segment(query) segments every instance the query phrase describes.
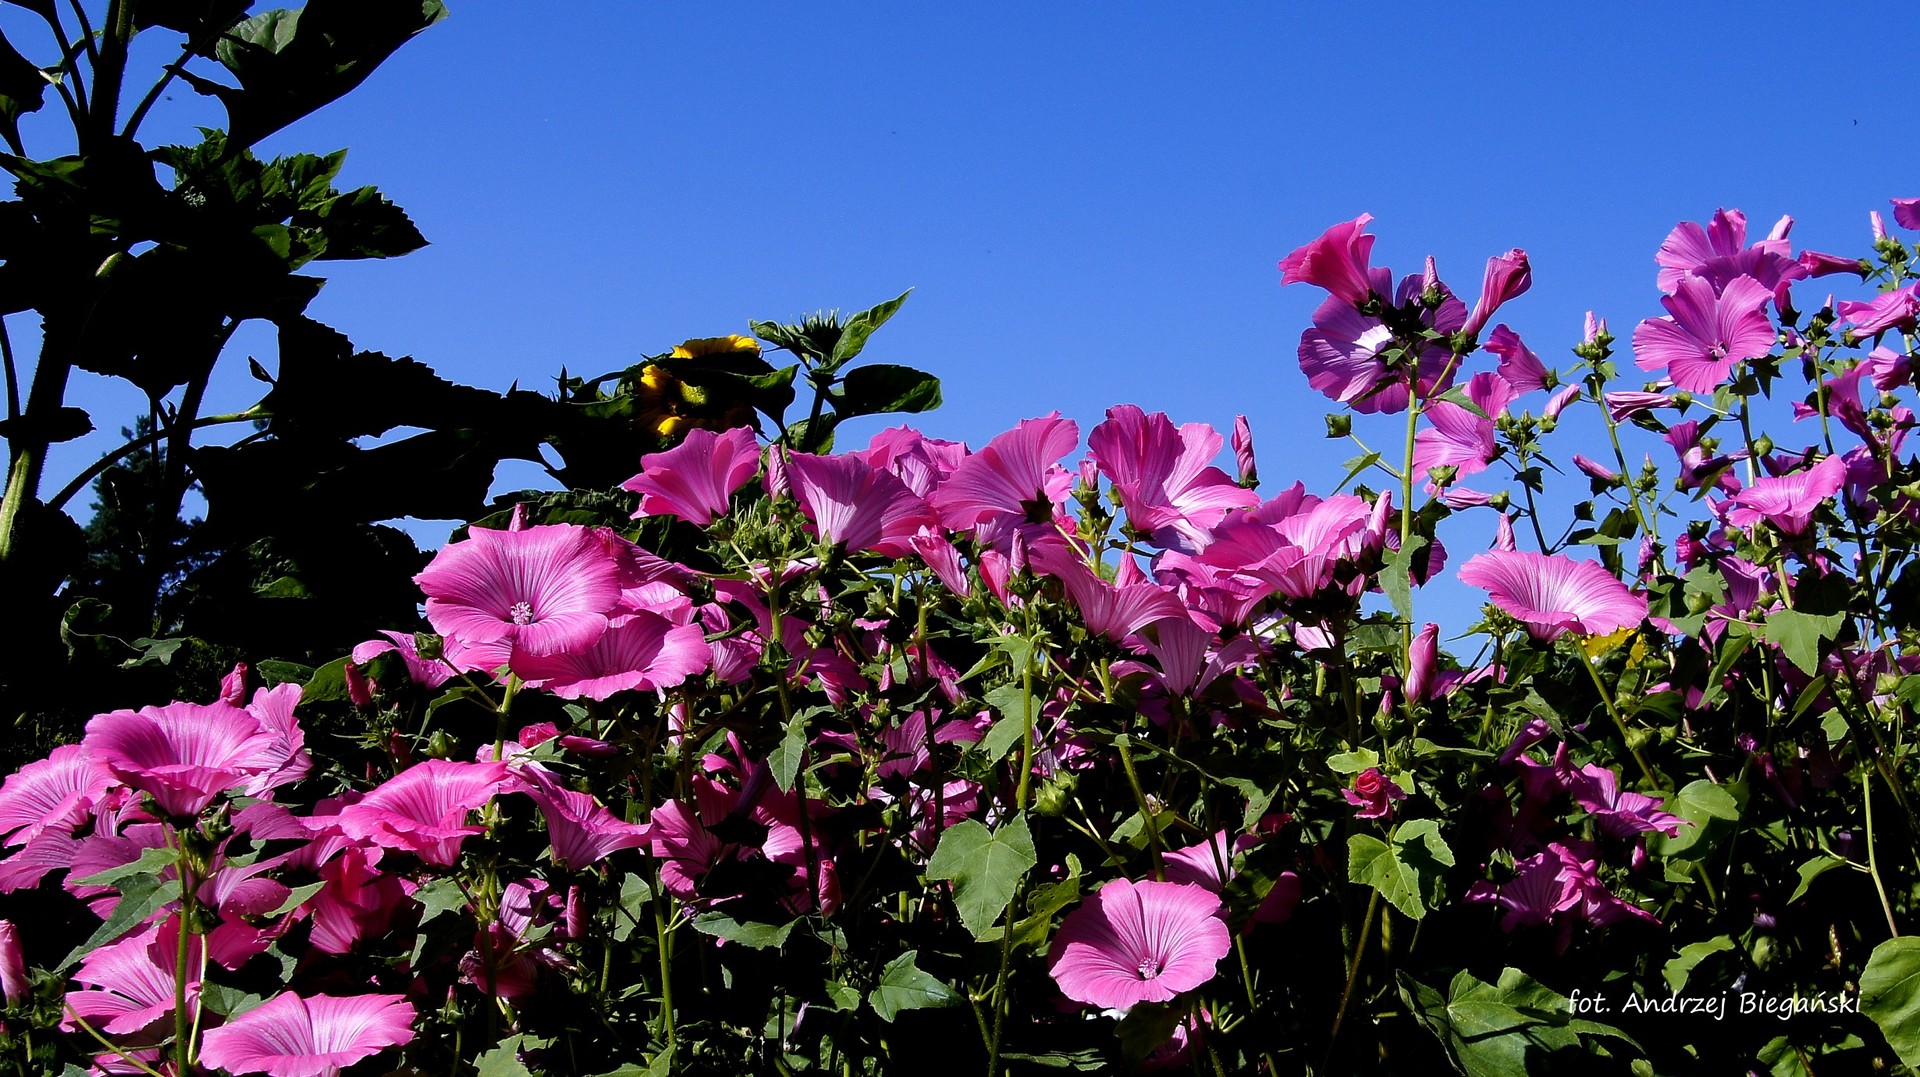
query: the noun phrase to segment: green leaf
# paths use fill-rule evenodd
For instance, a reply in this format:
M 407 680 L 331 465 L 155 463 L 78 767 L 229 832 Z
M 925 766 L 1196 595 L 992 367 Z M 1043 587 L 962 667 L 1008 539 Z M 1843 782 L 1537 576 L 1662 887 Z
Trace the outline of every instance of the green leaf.
M 287 898 L 275 908 L 263 915 L 267 917 L 278 917 L 294 910 L 319 893 L 326 884 L 322 881 L 291 889 Z
M 311 226 L 318 229 L 325 244 L 315 257 L 320 260 L 332 260 L 398 257 L 427 246 L 427 241 L 405 212 L 372 187 L 361 188 L 331 197 L 312 210 Z M 294 219 L 296 224 L 309 223 L 302 214 Z
M 245 992 L 240 989 L 209 981 L 202 982 L 200 996 L 207 1009 L 224 1017 L 232 1017 L 263 1004 L 265 999 L 261 996 Z
M 300 702 L 303 706 L 325 701 L 345 700 L 349 698 L 346 685 L 345 672 L 350 656 L 344 656 L 318 668 L 304 684 Z
M 768 763 L 777 785 L 782 793 L 791 792 L 798 777 L 807 746 L 806 714 L 797 712 L 788 722 L 781 742 L 768 756 Z
M 1910 1068 L 1920 1069 L 1920 935 L 1887 939 L 1874 949 L 1859 982 L 1859 1009 L 1877 1025 L 1900 1060 Z
M 917 413 L 933 410 L 942 404 L 940 380 L 934 375 L 905 366 L 874 364 L 854 369 L 845 375 L 839 387 L 840 394 L 834 401 L 834 411 L 842 418 L 862 415 L 892 413 Z
M 1668 961 L 1663 968 L 1663 977 L 1675 995 L 1680 994 L 1693 970 L 1705 959 L 1712 954 L 1737 949 L 1735 944 L 1728 936 L 1722 935 L 1712 939 L 1683 946 L 1676 957 Z
M 653 895 L 650 884 L 640 874 L 628 874 L 622 881 L 618 904 L 613 914 L 612 934 L 616 942 L 625 943 L 641 923 L 640 914 Z
M 1783 654 L 1800 670 L 1810 676 L 1818 672 L 1820 643 L 1834 639 L 1844 619 L 1844 614 L 1818 616 L 1793 610 L 1780 610 L 1768 615 L 1764 630 L 1766 639 L 1780 648 Z
M 1009 683 L 985 692 L 983 698 L 1000 716 L 979 744 L 989 763 L 995 763 L 1005 756 L 1013 745 L 1022 741 L 1028 724 L 1039 711 L 1038 703 L 1019 683 Z
M 519 1059 L 521 1051 L 533 1051 L 550 1045 L 552 1041 L 526 1034 L 508 1036 L 492 1048 L 476 1057 L 477 1077 L 536 1077 Z
M 158 875 L 164 870 L 174 867 L 178 854 L 171 850 L 163 848 L 150 848 L 143 851 L 139 857 L 129 863 L 99 872 L 77 881 L 79 885 L 96 886 L 117 886 L 122 880 L 139 875 Z
M 112 913 L 87 940 L 71 951 L 55 971 L 63 971 L 79 962 L 95 950 L 117 940 L 141 924 L 177 896 L 178 884 L 164 884 L 157 875 L 135 875 L 125 878 L 119 887 L 120 897 Z
M 454 879 L 440 878 L 421 887 L 412 897 L 424 907 L 419 921 L 423 925 L 445 913 L 464 909 L 468 903 L 468 898 Z
M 692 924 L 696 931 L 733 942 L 751 949 L 779 948 L 784 945 L 798 921 L 790 921 L 780 926 L 753 921 L 741 922 L 721 912 L 707 912 L 695 917 Z
M 873 333 L 896 313 L 907 299 L 911 288 L 897 297 L 856 314 L 846 320 L 828 362 L 822 365 L 829 370 L 836 369 L 860 353 Z
M 851 1012 L 858 1009 L 862 996 L 858 989 L 838 980 L 829 979 L 823 983 L 823 989 L 837 1012 Z
M 1379 575 L 1380 585 L 1392 602 L 1396 612 L 1402 621 L 1411 621 L 1413 614 L 1410 571 L 1415 557 L 1428 543 L 1423 536 L 1416 535 L 1403 542 L 1400 549 L 1388 553 Z
M 956 1005 L 962 1001 L 961 996 L 943 982 L 915 966 L 916 950 L 909 950 L 888 963 L 883 970 L 877 986 L 868 996 L 870 1004 L 883 1021 L 890 1023 L 899 1012 L 917 1009 L 939 1008 Z
M 1424 819 L 1404 823 L 1393 833 L 1391 845 L 1367 834 L 1354 834 L 1349 837 L 1349 881 L 1371 886 L 1405 915 L 1418 920 L 1444 897 L 1442 886 L 1444 870 L 1454 864 L 1454 856 L 1440 835 L 1438 825 L 1434 820 Z
M 1019 812 L 993 831 L 977 820 L 966 820 L 946 830 L 926 868 L 927 879 L 952 881 L 955 904 L 964 925 L 977 939 L 983 937 L 1009 905 L 1027 871 L 1038 862 L 1025 814 Z
M 1026 725 L 1022 718 L 1003 716 L 992 725 L 987 733 L 976 745 L 976 750 L 983 754 L 989 764 L 993 764 L 1005 757 L 1015 744 L 1023 741 Z
M 1176 1007 L 1163 1003 L 1142 1003 L 1131 1006 L 1116 1028 L 1115 1033 L 1120 1045 L 1122 1058 L 1129 1070 L 1137 1070 L 1146 1057 L 1155 1050 L 1169 1042 L 1185 1014 L 1185 1007 Z
M 1379 758 L 1377 753 L 1370 749 L 1361 748 L 1350 752 L 1337 753 L 1328 757 L 1327 764 L 1334 773 L 1345 775 L 1356 774 L 1379 765 Z
M 1614 1027 L 1573 1017 L 1567 1000 L 1514 968 L 1506 968 L 1495 984 L 1488 984 L 1463 971 L 1455 976 L 1444 995 L 1403 973 L 1398 974 L 1401 996 L 1418 1021 L 1439 1039 L 1459 1072 L 1478 1077 L 1523 1077 L 1543 1071 L 1549 1057 L 1558 1052 L 1582 1047 L 1582 1035 L 1608 1037 L 1637 1048 L 1638 1044 Z

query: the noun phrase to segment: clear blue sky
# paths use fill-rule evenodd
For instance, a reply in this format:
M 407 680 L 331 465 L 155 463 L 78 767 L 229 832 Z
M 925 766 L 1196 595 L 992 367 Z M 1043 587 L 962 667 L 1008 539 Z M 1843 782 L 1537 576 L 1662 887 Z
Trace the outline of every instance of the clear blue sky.
M 1591 306 L 1624 338 L 1638 319 L 1659 313 L 1651 254 L 1674 223 L 1741 206 L 1762 233 L 1783 212 L 1797 216 L 1796 244 L 1860 254 L 1867 249 L 1867 212 L 1920 190 L 1911 162 L 1920 113 L 1887 74 L 1887 51 L 1911 32 L 1887 4 L 1449 5 L 1375 4 L 539 4 L 448 0 L 454 14 L 400 51 L 356 93 L 266 142 L 264 152 L 351 148 L 343 184 L 375 183 L 410 212 L 433 246 L 392 263 L 324 264 L 332 281 L 309 311 L 369 349 L 413 355 L 460 382 L 543 387 L 560 367 L 598 374 L 690 337 L 744 331 L 748 318 L 790 319 L 820 307 L 860 308 L 913 286 L 914 297 L 867 354 L 939 373 L 948 405 L 920 422 L 931 433 L 979 444 L 1020 418 L 1058 408 L 1090 428 L 1108 405 L 1128 401 L 1225 428 L 1241 411 L 1251 416 L 1269 492 L 1297 477 L 1330 489 L 1351 446 L 1321 440 L 1324 400 L 1304 385 L 1294 350 L 1320 292 L 1278 285 L 1275 261 L 1334 222 L 1373 212 L 1377 261 L 1408 272 L 1428 253 L 1470 302 L 1486 256 L 1517 246 L 1530 251 L 1536 286 L 1501 314 L 1550 362 L 1565 360 Z M 258 395 L 242 356 L 272 352 L 265 334 L 244 338 L 209 406 L 243 408 Z M 144 134 L 221 121 L 219 111 L 181 89 Z M 130 418 L 138 402 L 96 391 L 91 381 L 76 395 L 109 430 Z M 99 435 L 69 448 L 69 473 L 111 445 Z M 24 41 L 31 17 L 9 8 L 0 24 Z M 843 434 L 842 447 L 862 444 L 872 422 Z

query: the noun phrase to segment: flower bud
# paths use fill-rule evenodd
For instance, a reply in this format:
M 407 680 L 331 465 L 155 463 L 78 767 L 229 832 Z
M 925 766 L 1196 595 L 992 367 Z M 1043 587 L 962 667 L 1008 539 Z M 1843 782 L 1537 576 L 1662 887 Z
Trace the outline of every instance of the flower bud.
M 1337 439 L 1349 436 L 1351 428 L 1351 415 L 1344 413 L 1333 413 L 1325 416 L 1327 435 L 1328 439 Z
M 0 920 L 0 987 L 8 1006 L 16 1006 L 31 996 L 31 986 L 24 960 L 23 952 L 16 926 L 10 921 Z

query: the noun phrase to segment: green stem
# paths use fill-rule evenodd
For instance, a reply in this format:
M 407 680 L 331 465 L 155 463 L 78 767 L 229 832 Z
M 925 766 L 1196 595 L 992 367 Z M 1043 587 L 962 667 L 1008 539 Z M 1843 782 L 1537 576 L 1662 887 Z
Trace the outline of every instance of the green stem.
M 71 481 L 47 502 L 49 507 L 60 508 L 89 485 L 96 478 L 124 458 L 169 437 L 173 431 L 169 429 L 156 429 L 143 436 L 129 441 L 99 459 L 85 471 Z M 194 420 L 190 425 L 195 429 L 239 422 L 248 422 L 271 418 L 271 413 L 256 407 L 246 411 L 209 416 Z
M 1022 703 L 1023 735 L 1020 759 L 1020 773 L 1017 781 L 1016 796 L 1016 808 L 1023 811 L 1028 806 L 1032 771 L 1032 758 L 1035 745 L 1035 736 L 1033 706 L 1033 669 L 1031 657 L 1022 668 Z
M 1122 734 L 1115 742 L 1124 770 L 1147 829 L 1155 879 L 1159 881 L 1165 881 L 1163 841 L 1155 815 L 1138 777 L 1130 746 L 1131 736 Z
M 1379 903 L 1379 890 L 1370 888 L 1368 905 L 1364 914 L 1360 933 L 1352 954 L 1348 972 L 1334 1020 L 1329 1035 L 1327 1054 L 1330 1060 L 1348 1010 L 1360 967 L 1370 936 L 1372 926 Z
M 1611 691 L 1601 679 L 1592 659 L 1583 653 L 1579 657 L 1580 664 L 1586 669 L 1608 713 L 1621 733 L 1625 744 L 1647 782 L 1655 787 L 1664 788 L 1663 784 L 1638 748 L 1633 745 L 1632 739 L 1623 717 L 1617 707 Z
M 664 910 L 667 897 L 660 888 L 657 865 L 654 870 L 655 901 L 653 901 L 657 951 L 661 978 L 661 1017 L 670 1073 L 674 1069 L 677 1059 L 676 1025 L 672 986 L 670 936 Z
M 1025 887 L 1023 878 L 1009 903 L 1006 914 L 1008 928 L 1003 932 L 1001 950 L 993 993 L 994 1010 L 989 1049 L 987 1077 L 997 1077 L 1005 1018 L 1008 1011 L 1006 985 L 1009 969 L 1013 935 L 1012 924 Z
M 1900 934 L 1883 880 L 1878 869 L 1874 838 L 1874 830 L 1871 791 L 1871 774 L 1864 768 L 1861 774 L 1864 803 L 1868 870 L 1876 889 L 1892 937 L 1899 938 Z

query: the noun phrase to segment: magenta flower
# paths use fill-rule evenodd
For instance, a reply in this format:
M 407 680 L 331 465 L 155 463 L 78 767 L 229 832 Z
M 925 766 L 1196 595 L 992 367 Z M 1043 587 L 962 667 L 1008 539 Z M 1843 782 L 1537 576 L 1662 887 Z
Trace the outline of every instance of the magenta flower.
M 306 905 L 311 914 L 311 943 L 323 953 L 348 954 L 360 939 L 379 937 L 388 928 L 415 885 L 399 876 L 382 873 L 374 865 L 380 850 L 349 847 L 319 868 L 319 876 L 326 886 Z
M 1920 229 L 1920 198 L 1895 198 L 1891 200 L 1895 222 L 1906 229 Z
M 1240 874 L 1233 867 L 1234 856 L 1259 844 L 1260 837 L 1250 834 L 1241 835 L 1230 844 L 1225 830 L 1216 832 L 1210 840 L 1165 853 L 1163 863 L 1168 882 L 1199 885 L 1218 895 Z M 1262 923 L 1278 923 L 1289 919 L 1301 896 L 1302 885 L 1296 872 L 1286 871 L 1279 875 L 1254 915 L 1254 921 Z
M 1841 457 L 1829 455 L 1810 468 L 1783 475 L 1756 479 L 1751 485 L 1728 500 L 1727 522 L 1733 526 L 1751 529 L 1763 520 L 1786 535 L 1799 535 L 1805 532 L 1815 511 L 1839 490 L 1846 478 L 1846 463 Z
M 1485 349 L 1498 357 L 1498 374 L 1519 394 L 1547 388 L 1557 380 L 1536 355 L 1524 343 L 1519 336 L 1502 323 L 1495 326 L 1484 345 Z
M 1438 625 L 1429 621 L 1415 637 L 1409 650 L 1409 667 L 1403 689 L 1407 700 L 1418 703 L 1431 700 L 1440 694 L 1440 670 L 1438 660 Z
M 175 969 L 179 966 L 179 915 L 163 920 L 156 919 L 141 931 L 92 952 L 72 976 L 76 982 L 94 989 L 69 991 L 65 1002 L 72 1012 L 63 1022 L 62 1028 L 74 1029 L 73 1014 L 110 1035 L 127 1036 L 138 1033 L 172 1012 L 176 1001 Z M 187 1000 L 190 1007 L 198 1000 L 200 985 L 198 970 L 203 939 L 193 936 L 187 956 Z
M 1237 415 L 1232 434 L 1232 443 L 1240 484 L 1250 488 L 1258 485 L 1258 474 L 1250 425 L 1245 415 Z
M 703 429 L 690 429 L 683 441 L 672 449 L 642 456 L 642 472 L 623 483 L 621 488 L 641 494 L 640 506 L 633 516 L 671 515 L 703 527 L 729 511 L 731 496 L 759 470 L 760 454 L 752 429 L 741 427 L 719 434 Z
M 1905 287 L 1883 292 L 1870 301 L 1841 301 L 1835 308 L 1840 321 L 1848 325 L 1850 333 L 1857 337 L 1871 337 L 1890 329 L 1898 329 L 1904 332 L 1914 332 L 1920 321 L 1920 284 L 1911 284 Z
M 1408 402 L 1406 371 L 1388 369 L 1384 353 L 1395 346 L 1394 335 L 1379 318 L 1364 314 L 1337 299 L 1326 300 L 1313 312 L 1313 327 L 1303 333 L 1298 350 L 1299 363 L 1312 388 L 1363 413 L 1393 414 L 1406 409 Z M 1445 342 L 1426 341 L 1415 345 L 1420 395 L 1423 399 L 1445 390 L 1451 383 L 1457 362 Z M 1422 325 L 1446 338 L 1462 328 L 1466 320 L 1466 305 L 1448 293 L 1437 310 L 1420 309 Z M 1404 277 L 1395 299 L 1402 309 L 1417 303 L 1422 292 L 1421 277 Z M 1375 271 L 1374 283 L 1381 292 L 1389 288 L 1390 275 L 1383 269 Z
M 921 528 L 938 522 L 924 500 L 890 472 L 878 469 L 857 455 L 822 456 L 793 452 L 786 454 L 790 480 L 802 508 L 825 542 L 844 545 L 848 551 L 870 550 L 894 558 L 906 557 L 911 550 L 911 541 Z
M 203 705 L 177 702 L 164 707 L 147 707 L 137 712 L 122 710 L 96 716 L 89 722 L 83 745 L 97 762 L 127 786 L 149 793 L 164 812 L 177 817 L 196 815 L 224 791 L 245 784 L 287 762 L 285 755 L 277 751 L 276 740 L 249 711 L 223 703 Z
M 652 834 L 646 825 L 627 823 L 617 818 L 589 794 L 563 788 L 551 779 L 529 772 L 526 790 L 540 808 L 548 826 L 554 862 L 569 870 L 577 870 L 598 862 L 615 851 L 639 847 L 649 843 Z
M 1865 277 L 1871 270 L 1869 264 L 1859 259 L 1808 250 L 1800 252 L 1797 261 L 1806 272 L 1806 276 L 1815 278 L 1844 273 Z
M 1256 505 L 1260 497 L 1236 483 L 1210 463 L 1222 448 L 1223 440 L 1212 427 L 1196 422 L 1175 428 L 1164 413 L 1145 414 L 1137 405 L 1127 404 L 1109 408 L 1105 419 L 1088 435 L 1088 447 L 1102 473 L 1108 475 L 1131 528 L 1142 534 L 1171 533 L 1196 548 L 1206 545 L 1209 530 L 1233 508 Z
M 1604 394 L 1603 401 L 1610 420 L 1615 423 L 1623 422 L 1635 415 L 1656 409 L 1675 406 L 1673 394 L 1665 392 L 1629 391 L 1613 391 Z
M 1793 222 L 1791 217 L 1783 217 L 1766 239 L 1746 245 L 1747 222 L 1740 210 L 1718 210 L 1705 229 L 1693 221 L 1678 224 L 1664 241 L 1654 260 L 1662 267 L 1657 284 L 1663 292 L 1674 295 L 1683 276 L 1701 276 L 1718 294 L 1741 276 L 1754 277 L 1770 297 L 1780 283 L 1805 277 L 1805 270 L 1791 256 L 1787 236 Z
M 1112 584 L 1097 576 L 1077 551 L 1060 542 L 1035 545 L 1029 553 L 1031 567 L 1037 572 L 1060 580 L 1090 632 L 1120 641 L 1149 624 L 1164 618 L 1186 618 L 1186 609 L 1171 591 L 1149 582 L 1121 585 Z
M 1200 885 L 1119 879 L 1108 883 L 1063 922 L 1050 949 L 1051 974 L 1066 998 L 1104 1009 L 1126 1009 L 1140 1002 L 1166 1002 L 1213 979 L 1217 963 L 1232 948 L 1229 932 L 1220 917 L 1220 898 Z
M 438 688 L 455 673 L 451 667 L 440 661 L 427 661 L 420 656 L 413 633 L 382 631 L 385 640 L 371 640 L 357 645 L 351 653 L 350 660 L 353 665 L 364 665 L 382 653 L 399 652 L 411 681 L 424 688 Z
M 95 804 L 104 796 L 113 779 L 95 764 L 88 749 L 80 745 L 63 745 L 55 748 L 47 759 L 34 762 L 9 775 L 0 787 L 0 834 L 6 845 L 26 844 L 46 830 L 69 831 L 87 818 Z
M 996 436 L 979 452 L 964 459 L 930 499 L 944 526 L 957 531 L 991 525 L 1046 521 L 1067 496 L 1073 480 L 1057 461 L 1073 450 L 1080 438 L 1078 425 L 1055 412 L 1045 417 L 1023 420 L 1013 429 Z
M 1648 610 L 1646 597 L 1634 594 L 1599 563 L 1524 551 L 1493 551 L 1470 558 L 1458 571 L 1460 582 L 1488 590 L 1495 606 L 1527 625 L 1530 635 L 1536 640 L 1551 641 L 1570 631 L 1588 635 L 1602 635 L 1641 624 Z
M 1373 219 L 1370 214 L 1363 214 L 1354 220 L 1334 225 L 1315 240 L 1293 251 L 1279 262 L 1282 285 L 1304 282 L 1324 288 L 1343 304 L 1356 307 L 1365 302 L 1373 289 L 1368 262 L 1375 237 L 1364 233 L 1363 229 Z
M 543 688 L 562 698 L 604 700 L 623 690 L 649 691 L 678 685 L 709 667 L 713 658 L 703 629 L 697 624 L 677 625 L 659 614 L 643 611 L 612 617 L 607 630 L 589 646 L 564 653 L 537 656 L 515 651 L 510 666 L 529 686 Z
M 11 921 L 0 920 L 0 994 L 4 995 L 5 1003 L 9 1006 L 17 1005 L 31 995 L 31 986 L 17 929 Z
M 285 992 L 205 1033 L 200 1058 L 207 1066 L 239 1074 L 265 1073 L 272 1077 L 337 1077 L 341 1070 L 386 1049 L 407 1044 L 414 1038 L 415 1007 L 401 995 L 362 995 L 343 997 L 322 994 L 305 997 Z
M 621 597 L 618 563 L 601 535 L 580 525 L 556 524 L 505 532 L 472 527 L 466 541 L 446 545 L 414 580 L 426 594 L 425 614 L 436 631 L 468 645 L 505 644 L 535 656 L 588 647 L 607 629 L 607 616 Z
M 1469 336 L 1476 336 L 1500 306 L 1527 291 L 1531 284 L 1530 265 L 1525 251 L 1517 248 L 1488 260 L 1484 275 L 1481 293 L 1462 330 Z
M 876 469 L 890 472 L 915 494 L 925 499 L 967 456 L 966 446 L 961 443 L 925 437 L 922 433 L 909 427 L 902 426 L 881 431 L 872 438 L 867 448 L 854 453 Z
M 1415 475 L 1424 475 L 1433 467 L 1450 466 L 1456 468 L 1456 477 L 1461 478 L 1483 471 L 1499 455 L 1500 449 L 1496 436 L 1496 420 L 1504 414 L 1509 403 L 1519 395 L 1515 388 L 1497 372 L 1483 372 L 1473 376 L 1464 390 L 1466 397 L 1485 413 L 1484 417 L 1450 401 L 1435 401 L 1425 411 L 1432 426 L 1417 433 L 1413 460 Z
M 1775 342 L 1776 332 L 1764 309 L 1772 294 L 1752 277 L 1734 277 L 1718 295 L 1709 280 L 1688 274 L 1679 278 L 1671 295 L 1661 298 L 1670 316 L 1642 321 L 1632 335 L 1636 363 L 1642 370 L 1666 370 L 1675 388 L 1696 393 L 1711 393 L 1739 363 L 1767 354 Z
M 467 823 L 469 813 L 483 805 L 508 784 L 507 765 L 499 761 L 471 764 L 436 759 L 424 761 L 393 777 L 327 822 L 349 837 L 387 848 L 413 852 L 428 864 L 451 865 L 465 836 L 482 832 L 484 827 Z
M 1358 819 L 1391 818 L 1393 801 L 1405 799 L 1407 795 L 1404 789 L 1387 777 L 1377 767 L 1370 767 L 1355 776 L 1352 788 L 1342 790 L 1342 794 L 1348 803 L 1361 809 L 1355 813 Z
M 1675 837 L 1684 820 L 1661 809 L 1662 799 L 1619 788 L 1618 774 L 1594 764 L 1586 764 L 1568 781 L 1568 788 L 1575 802 L 1588 811 L 1602 831 L 1617 837 L 1629 838 L 1641 833 L 1656 831 Z

